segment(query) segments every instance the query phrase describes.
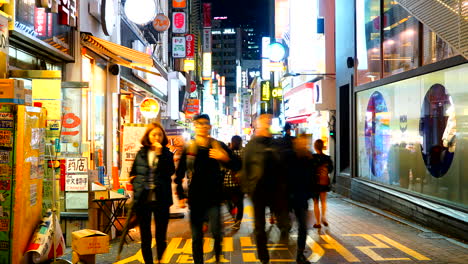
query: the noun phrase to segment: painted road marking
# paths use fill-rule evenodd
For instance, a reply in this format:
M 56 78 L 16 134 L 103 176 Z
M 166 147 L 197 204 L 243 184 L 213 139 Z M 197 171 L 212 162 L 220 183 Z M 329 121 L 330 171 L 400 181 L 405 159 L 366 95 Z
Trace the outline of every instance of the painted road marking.
M 428 258 L 421 254 L 397 242 L 381 234 L 373 234 L 374 236 L 387 243 L 413 257 L 419 260 L 430 260 L 432 259 Z
M 346 237 L 360 237 L 374 245 L 354 245 L 346 247 L 355 247 L 374 261 L 407 261 L 411 258 L 385 258 L 376 253 L 374 249 L 397 249 L 418 260 L 432 260 L 423 255 L 382 234 L 342 234 Z M 325 256 L 325 249 L 333 250 L 343 257 L 348 262 L 362 262 L 355 255 L 339 242 L 329 235 L 320 235 L 320 238 L 327 243 L 320 244 L 308 235 L 306 243 L 313 253 L 307 259 L 312 262 L 318 262 L 321 258 Z M 193 263 L 191 244 L 192 239 L 176 238 L 172 238 L 161 261 L 162 264 L 175 263 Z M 242 263 L 252 263 L 259 262 L 256 255 L 256 248 L 252 237 L 239 237 Z M 223 242 L 223 252 L 231 252 L 226 255 L 230 256 L 236 250 L 233 237 L 224 237 Z M 125 264 L 134 261 L 138 261 L 144 263 L 141 251 L 140 249 L 136 254 L 118 262 L 115 264 Z M 284 244 L 267 244 L 269 251 L 287 251 L 290 249 Z M 214 240 L 211 238 L 204 238 L 204 253 L 209 253 L 213 251 L 213 246 Z M 271 262 L 294 263 L 294 259 L 271 259 Z M 225 255 L 221 255 L 221 263 L 229 263 L 230 259 L 226 259 Z M 216 262 L 214 256 L 205 262 L 210 263 Z M 152 242 L 152 247 L 156 247 L 154 238 Z M 176 256 L 176 262 L 170 262 Z M 290 252 L 285 255 L 290 256 Z
M 371 243 L 375 245 L 373 246 L 357 246 L 355 247 L 371 258 L 376 261 L 400 260 L 412 260 L 409 258 L 385 258 L 376 253 L 373 249 L 385 249 L 392 248 L 375 238 L 370 235 L 364 234 L 355 234 L 349 235 L 345 234 L 344 236 L 350 236 L 361 237 L 365 239 Z

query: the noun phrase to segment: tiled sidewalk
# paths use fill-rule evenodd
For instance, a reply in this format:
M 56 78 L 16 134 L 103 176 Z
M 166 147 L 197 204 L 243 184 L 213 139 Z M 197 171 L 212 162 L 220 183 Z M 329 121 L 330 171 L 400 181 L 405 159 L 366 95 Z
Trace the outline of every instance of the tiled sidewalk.
M 328 201 L 328 215 L 329 227 L 318 229 L 312 227 L 313 212 L 309 210 L 309 227 L 306 254 L 310 261 L 314 263 L 377 263 L 381 262 L 390 263 L 468 263 L 468 245 L 463 243 L 453 243 L 437 233 L 427 232 L 427 229 L 411 227 L 386 216 L 364 208 L 336 194 L 331 194 Z M 229 213 L 225 212 L 225 237 L 223 251 L 224 263 L 259 263 L 256 258 L 255 241 L 252 234 L 253 230 L 253 222 L 252 207 L 247 199 L 243 224 L 238 232 L 233 231 L 228 227 L 233 223 Z M 170 222 L 168 234 L 168 248 L 162 263 L 193 263 L 191 256 L 191 235 L 187 217 L 183 219 L 175 219 Z M 270 242 L 269 247 L 272 263 L 295 263 L 295 249 L 296 231 L 293 226 L 288 244 L 277 244 L 279 232 L 275 225 L 266 224 L 270 235 Z M 112 241 L 110 253 L 98 255 L 96 259 L 96 263 L 143 263 L 140 251 L 139 239 L 124 247 L 120 261 L 116 262 L 118 240 Z M 206 263 L 213 263 L 211 241 L 207 240 L 205 247 L 207 253 L 205 257 Z M 132 237 L 138 237 L 138 230 L 132 233 Z M 71 260 L 71 252 L 64 257 Z

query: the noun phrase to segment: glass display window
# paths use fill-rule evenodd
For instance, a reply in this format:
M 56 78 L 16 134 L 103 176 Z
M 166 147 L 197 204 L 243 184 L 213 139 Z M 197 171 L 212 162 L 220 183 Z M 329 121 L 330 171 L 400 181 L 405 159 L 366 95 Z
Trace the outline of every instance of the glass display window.
M 468 138 L 464 135 L 468 134 L 468 92 L 464 86 L 468 81 L 468 64 L 458 66 L 419 76 L 363 91 L 357 94 L 357 141 L 358 177 L 397 187 L 438 199 L 464 206 L 468 205 L 468 162 Z
M 419 66 L 419 58 L 420 54 L 419 47 L 419 21 L 410 14 L 400 5 L 396 1 L 388 0 L 384 0 L 384 10 L 383 47 L 383 77 L 385 77 L 413 69 Z
M 423 63 L 425 65 L 437 62 L 455 56 L 460 54 L 454 49 L 446 42 L 439 37 L 431 30 L 427 26 L 423 26 L 423 52 L 424 56 Z
M 380 48 L 381 44 L 380 23 L 380 0 L 356 0 L 356 45 L 357 51 L 356 80 L 357 84 L 359 85 L 380 79 L 381 75 L 381 53 Z

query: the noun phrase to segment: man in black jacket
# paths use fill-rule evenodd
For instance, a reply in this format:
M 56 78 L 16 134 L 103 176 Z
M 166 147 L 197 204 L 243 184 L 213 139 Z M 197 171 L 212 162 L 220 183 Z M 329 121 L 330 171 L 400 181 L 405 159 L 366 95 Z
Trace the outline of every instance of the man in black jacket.
M 216 263 L 220 262 L 221 249 L 222 231 L 220 210 L 222 200 L 223 176 L 221 166 L 237 170 L 240 168 L 240 164 L 229 148 L 225 144 L 210 137 L 210 130 L 211 128 L 209 116 L 205 114 L 201 114 L 194 118 L 195 133 L 195 139 L 190 141 L 188 145 L 184 148 L 176 173 L 177 192 L 180 200 L 184 202 L 186 197 L 182 188 L 182 181 L 187 171 L 189 181 L 188 192 L 188 202 L 190 209 L 190 218 L 192 233 L 192 248 L 194 263 L 199 264 L 204 263 L 203 256 L 203 228 L 204 220 L 208 218 L 210 226 L 210 230 L 215 241 L 214 244 Z
M 261 114 L 256 121 L 255 135 L 249 142 L 244 151 L 243 170 L 241 176 L 241 186 L 244 192 L 248 194 L 253 202 L 255 218 L 255 235 L 257 246 L 258 257 L 262 263 L 269 263 L 269 254 L 267 248 L 267 236 L 265 230 L 265 210 L 267 206 L 273 211 L 278 220 L 278 225 L 283 239 L 288 238 L 289 227 L 287 201 L 288 201 L 288 189 L 285 168 L 281 156 L 282 148 L 280 143 L 273 139 L 270 131 L 271 121 L 271 115 L 267 114 Z

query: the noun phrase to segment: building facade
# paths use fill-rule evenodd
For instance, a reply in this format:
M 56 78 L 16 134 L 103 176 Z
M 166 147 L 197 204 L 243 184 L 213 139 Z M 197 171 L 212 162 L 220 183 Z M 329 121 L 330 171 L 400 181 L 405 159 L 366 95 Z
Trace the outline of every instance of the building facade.
M 465 58 L 459 55 L 463 49 L 445 35 L 447 30 L 440 31 L 433 21 L 421 12 L 429 7 L 432 13 L 446 14 L 449 20 L 439 23 L 450 29 L 458 26 L 456 18 L 464 12 L 462 6 L 440 5 L 433 1 L 427 1 L 427 6 L 410 5 L 407 1 L 372 0 L 351 2 L 338 0 L 336 4 L 336 55 L 337 131 L 337 191 L 359 201 L 371 204 L 440 230 L 466 239 L 468 192 L 465 160 L 468 154 L 465 150 L 465 99 L 468 95 L 464 86 L 468 69 Z M 348 43 L 354 43 L 353 48 Z

